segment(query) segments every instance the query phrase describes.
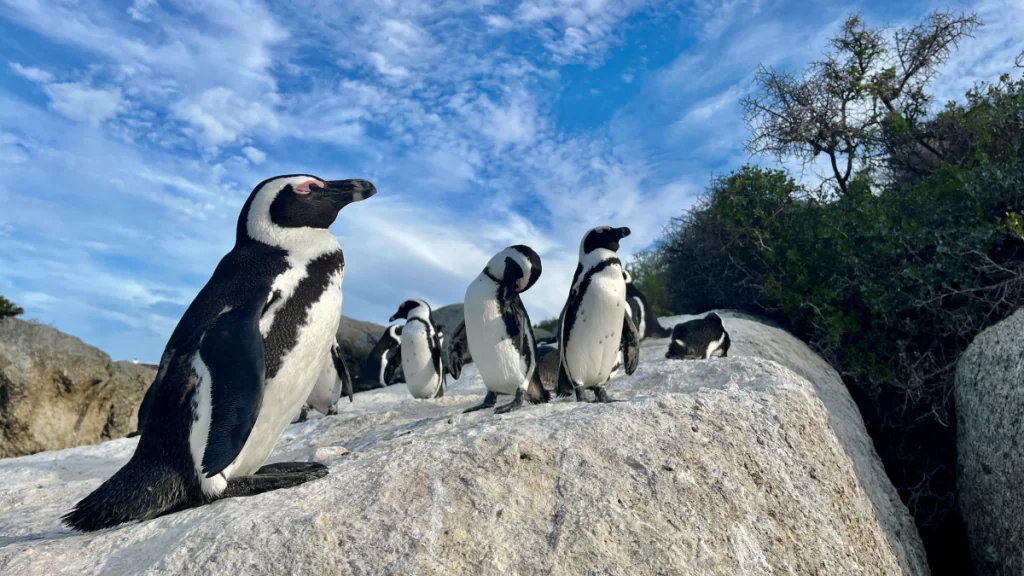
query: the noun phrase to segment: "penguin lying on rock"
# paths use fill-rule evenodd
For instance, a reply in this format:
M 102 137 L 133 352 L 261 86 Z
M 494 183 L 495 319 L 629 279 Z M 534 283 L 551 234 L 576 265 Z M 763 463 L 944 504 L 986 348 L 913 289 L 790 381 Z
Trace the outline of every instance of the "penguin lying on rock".
M 593 389 L 598 402 L 611 402 L 604 388 L 616 364 L 621 350 L 626 375 L 636 371 L 639 359 L 639 335 L 626 309 L 626 286 L 617 252 L 620 240 L 630 234 L 629 227 L 615 228 L 602 226 L 588 231 L 581 242 L 578 264 L 567 301 L 560 316 L 558 331 L 560 359 L 561 364 L 557 392 L 559 396 L 567 396 L 574 392 L 578 401 L 584 401 L 584 390 Z
M 672 332 L 672 337 L 665 357 L 671 359 L 707 359 L 711 356 L 726 357 L 731 341 L 720 316 L 714 312 L 710 312 L 703 318 L 691 320 L 676 325 Z
M 295 486 L 327 475 L 327 468 L 319 463 L 289 462 L 264 465 L 281 433 L 309 396 L 330 357 L 341 314 L 344 256 L 338 241 L 328 229 L 344 206 L 373 196 L 377 189 L 367 180 L 328 181 L 312 175 L 296 174 L 273 177 L 258 184 L 246 200 L 237 222 L 235 247 L 217 265 L 213 275 L 184 313 L 166 345 L 156 377 L 147 394 L 145 410 L 140 409 L 139 443 L 130 461 L 61 518 L 65 524 L 80 531 L 93 531 L 132 521 L 140 521 L 211 502 L 219 498 L 250 495 Z
M 515 395 L 511 402 L 495 409 L 495 414 L 506 413 L 520 408 L 525 394 L 532 403 L 548 402 L 550 395 L 540 383 L 537 367 L 537 355 L 533 327 L 520 296 L 537 282 L 542 272 L 540 256 L 526 245 L 515 245 L 504 249 L 491 258 L 482 271 L 467 288 L 464 299 L 464 321 L 458 325 L 450 340 L 448 354 L 451 374 L 457 379 L 461 373 L 463 353 L 467 346 L 488 391 L 482 404 L 466 409 L 467 413 L 495 406 L 498 394 Z
M 415 398 L 424 399 L 439 398 L 443 396 L 446 382 L 446 364 L 443 360 L 443 335 L 440 328 L 433 322 L 429 305 L 422 300 L 410 299 L 402 303 L 397 311 L 388 321 L 393 322 L 397 319 L 406 319 L 401 335 L 401 361 L 407 387 L 411 395 Z

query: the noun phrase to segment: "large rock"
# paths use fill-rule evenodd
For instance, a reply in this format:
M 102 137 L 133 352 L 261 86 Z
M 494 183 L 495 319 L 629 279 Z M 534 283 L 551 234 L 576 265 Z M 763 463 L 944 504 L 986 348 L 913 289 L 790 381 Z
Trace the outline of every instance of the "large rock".
M 342 315 L 336 336 L 346 362 L 347 367 L 353 380 L 358 379 L 363 367 L 370 352 L 383 334 L 386 327 L 375 323 L 357 320 Z
M 113 361 L 101 351 L 46 325 L 11 318 L 0 320 L 0 458 L 70 447 L 123 437 L 136 427 L 136 412 L 144 393 L 157 373 L 152 366 Z
M 1024 446 L 1024 388 L 1021 383 L 1024 372 L 1024 308 L 1003 321 L 979 334 L 960 358 L 957 368 L 955 383 L 957 430 L 958 489 L 960 494 L 962 514 L 965 523 L 976 575 L 1024 575 Z
M 888 483 L 853 404 L 832 368 L 784 331 L 722 314 L 733 341 L 729 358 L 683 362 L 664 359 L 667 340 L 645 340 L 638 372 L 610 383 L 609 392 L 626 402 L 603 405 L 560 400 L 496 417 L 490 410 L 464 415 L 459 410 L 479 402 L 484 390 L 473 365 L 439 400 L 414 400 L 399 385 L 361 394 L 337 416 L 312 418 L 287 430 L 270 460 L 318 460 L 330 465 L 328 477 L 292 489 L 234 499 L 95 534 L 73 534 L 59 526 L 58 517 L 125 462 L 135 448 L 136 438 L 0 461 L 0 569 L 6 574 L 188 573 L 203 574 L 736 574 L 927 575 L 923 549 L 907 512 Z

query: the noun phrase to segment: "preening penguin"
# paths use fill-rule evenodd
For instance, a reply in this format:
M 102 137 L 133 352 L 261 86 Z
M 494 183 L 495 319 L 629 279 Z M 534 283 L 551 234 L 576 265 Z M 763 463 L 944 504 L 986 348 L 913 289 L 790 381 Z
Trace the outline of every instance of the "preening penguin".
M 558 330 L 560 359 L 560 369 L 557 392 L 559 396 L 567 396 L 574 391 L 579 402 L 584 400 L 584 389 L 593 389 L 598 401 L 605 402 L 611 401 L 604 389 L 621 351 L 626 374 L 632 374 L 636 369 L 639 357 L 639 335 L 626 309 L 626 289 L 620 261 L 617 255 L 620 240 L 630 234 L 629 228 L 614 228 L 603 226 L 588 231 L 581 242 L 578 264 L 568 298 L 561 314 Z
M 310 394 L 302 408 L 301 414 L 297 421 L 302 422 L 308 418 L 308 413 L 311 408 L 325 415 L 333 415 L 338 413 L 337 404 L 343 393 L 353 402 L 353 382 L 337 341 L 331 345 L 330 354 Z
M 168 341 L 141 417 L 139 443 L 129 462 L 61 519 L 70 527 L 88 532 L 132 521 L 145 520 L 226 497 L 251 495 L 296 485 L 324 476 L 328 471 L 321 464 L 297 462 L 263 466 L 283 430 L 309 396 L 329 358 L 341 314 L 344 257 L 338 241 L 328 229 L 344 206 L 375 195 L 375 187 L 366 180 L 327 181 L 315 176 L 300 174 L 274 177 L 257 184 L 246 200 L 237 222 L 235 247 L 221 260 L 209 280 L 184 313 Z
M 515 395 L 513 401 L 496 409 L 494 413 L 505 413 L 521 407 L 524 395 L 528 395 L 531 402 L 547 402 L 551 395 L 542 387 L 537 370 L 536 344 L 532 325 L 520 295 L 536 283 L 542 272 L 540 256 L 526 245 L 513 245 L 497 253 L 468 287 L 464 299 L 464 322 L 458 326 L 450 341 L 449 354 L 450 373 L 458 379 L 462 366 L 462 352 L 467 346 L 488 391 L 482 404 L 469 408 L 465 413 L 495 406 L 498 394 Z
M 672 331 L 672 337 L 665 358 L 674 359 L 707 359 L 713 356 L 726 357 L 731 341 L 720 316 L 714 312 L 710 312 L 705 317 L 677 324 Z
M 401 363 L 401 342 L 402 326 L 398 324 L 388 326 L 369 354 L 360 375 L 361 389 L 381 388 L 404 381 Z
M 648 337 L 664 338 L 670 335 L 670 331 L 666 329 L 659 323 L 647 298 L 633 282 L 632 278 L 628 271 L 623 270 L 623 274 L 626 285 L 626 297 L 629 304 L 629 312 L 640 336 L 641 340 Z
M 441 332 L 433 322 L 429 305 L 422 300 L 410 299 L 402 303 L 397 311 L 388 321 L 393 322 L 397 319 L 407 319 L 401 334 L 401 361 L 407 387 L 414 398 L 424 399 L 443 397 L 446 380 L 442 356 L 443 352 Z

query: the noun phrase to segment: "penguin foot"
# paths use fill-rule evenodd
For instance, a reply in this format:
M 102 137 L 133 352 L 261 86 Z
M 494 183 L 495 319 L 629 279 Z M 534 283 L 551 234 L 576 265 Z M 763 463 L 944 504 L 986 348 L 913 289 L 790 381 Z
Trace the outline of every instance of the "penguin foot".
M 329 473 L 325 465 L 313 462 L 285 462 L 264 466 L 253 475 L 230 479 L 222 496 L 223 498 L 251 496 L 266 492 L 297 486 L 324 477 Z
M 305 422 L 308 418 L 310 407 L 308 404 L 303 404 L 299 417 L 292 423 L 300 423 Z
M 513 401 L 495 409 L 494 414 L 500 414 L 508 413 L 522 407 L 523 401 L 523 390 L 520 388 L 517 390 Z
M 585 395 L 585 389 L 581 387 L 575 387 L 575 393 L 577 402 L 586 402 Z
M 486 395 L 484 399 L 482 404 L 475 406 L 469 408 L 463 411 L 463 414 L 473 412 L 492 407 L 496 404 L 497 394 L 489 391 Z
M 328 410 L 327 414 L 328 416 L 332 415 L 336 415 L 339 413 L 338 410 L 337 405 L 331 405 Z
M 616 399 L 609 397 L 606 391 L 603 387 L 599 387 L 594 389 L 596 397 L 596 401 L 602 403 L 623 402 L 626 400 Z

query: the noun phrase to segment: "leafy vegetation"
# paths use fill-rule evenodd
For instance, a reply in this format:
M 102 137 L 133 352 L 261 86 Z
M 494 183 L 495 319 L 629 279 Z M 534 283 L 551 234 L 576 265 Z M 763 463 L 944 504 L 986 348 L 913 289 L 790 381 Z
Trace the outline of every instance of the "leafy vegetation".
M 667 234 L 643 263 L 653 286 L 663 289 L 663 305 L 677 313 L 698 313 L 714 308 L 732 308 L 767 316 L 803 338 L 837 368 L 854 397 L 888 473 L 921 529 L 935 573 L 970 573 L 956 498 L 955 422 L 952 389 L 957 359 L 979 332 L 1024 306 L 1024 78 L 1005 77 L 969 91 L 963 104 L 949 103 L 938 113 L 926 118 L 926 81 L 954 44 L 980 24 L 973 16 L 938 15 L 909 30 L 890 35 L 865 28 L 858 18 L 848 20 L 825 63 L 814 63 L 802 81 L 761 70 L 762 94 L 747 103 L 761 110 L 752 116 L 751 149 L 808 159 L 825 152 L 833 170 L 822 185 L 807 189 L 783 171 L 747 166 L 713 181 L 694 207 L 673 220 Z M 846 82 L 845 102 L 863 115 L 857 125 L 837 123 L 825 113 L 837 100 L 825 93 Z M 872 66 L 867 75 L 857 62 L 866 41 L 874 58 L 895 52 L 904 67 L 909 53 L 920 59 L 912 68 Z M 893 93 L 893 72 L 912 92 L 896 98 L 898 115 L 889 111 L 882 98 Z M 797 102 L 802 97 L 808 105 L 777 109 L 778 103 Z M 927 49 L 922 42 L 946 38 Z
M 13 317 L 23 314 L 24 310 L 2 296 L 0 296 L 0 319 L 4 318 Z

